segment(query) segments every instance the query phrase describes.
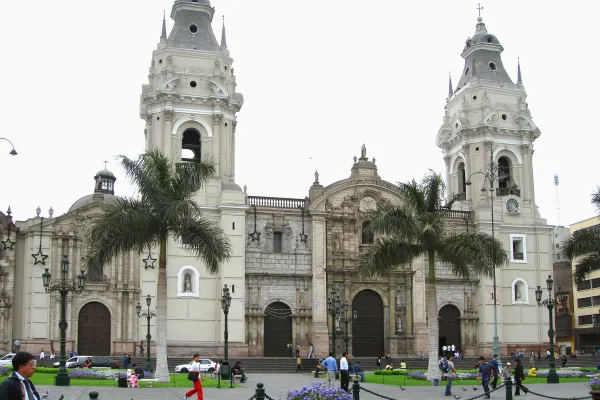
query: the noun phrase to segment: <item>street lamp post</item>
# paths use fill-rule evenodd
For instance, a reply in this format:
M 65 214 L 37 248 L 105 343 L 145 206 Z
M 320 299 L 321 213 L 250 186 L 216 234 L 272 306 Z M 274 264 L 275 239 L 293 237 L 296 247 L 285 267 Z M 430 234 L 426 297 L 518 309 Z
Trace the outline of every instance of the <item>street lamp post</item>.
M 329 350 L 334 352 L 334 358 L 337 352 L 336 345 L 336 335 L 337 327 L 336 325 L 337 317 L 341 315 L 344 310 L 344 305 L 341 301 L 339 294 L 332 286 L 329 299 L 327 301 L 327 307 L 328 311 L 332 317 L 332 348 Z
M 18 154 L 14 146 L 11 141 L 6 138 L 0 137 L 0 140 L 4 140 L 8 142 L 12 146 L 12 150 L 8 153 L 11 155 L 16 156 Z
M 217 388 L 221 388 L 220 382 L 222 375 L 224 379 L 230 378 L 231 380 L 230 387 L 233 387 L 233 376 L 231 367 L 228 361 L 228 315 L 232 300 L 229 287 L 225 284 L 222 292 L 221 303 L 221 307 L 223 311 L 225 319 L 224 336 L 224 358 L 217 376 L 218 378 L 218 383 Z
M 63 255 L 61 265 L 61 279 L 51 285 L 51 274 L 48 268 L 45 268 L 45 272 L 42 275 L 43 285 L 47 293 L 55 292 L 59 292 L 61 301 L 59 329 L 60 327 L 60 352 L 59 369 L 55 381 L 55 386 L 70 386 L 70 380 L 66 368 L 66 330 L 68 326 L 66 319 L 66 297 L 69 291 L 80 295 L 84 287 L 85 277 L 84 269 L 80 273 L 71 284 L 68 280 L 68 273 L 69 261 L 67 255 Z
M 535 293 L 537 302 L 540 307 L 547 307 L 549 311 L 549 328 L 548 332 L 550 352 L 550 369 L 547 378 L 547 383 L 559 383 L 559 378 L 555 368 L 554 343 L 554 339 L 555 333 L 554 329 L 553 312 L 553 308 L 564 301 L 564 291 L 563 293 L 560 286 L 556 295 L 557 299 L 553 299 L 553 281 L 551 276 L 549 275 L 547 281 L 548 299 L 542 301 L 542 291 L 541 286 L 537 286 Z
M 343 304 L 344 309 L 344 313 L 345 333 L 345 340 L 344 338 L 346 353 L 350 354 L 349 353 L 349 344 L 348 327 L 349 323 L 348 314 L 348 309 L 349 305 L 347 301 Z
M 597 341 L 597 346 L 599 350 L 600 348 L 600 312 L 599 314 L 593 315 L 593 325 L 596 333 Z M 597 352 L 597 350 L 594 351 Z
M 490 144 L 490 160 L 484 171 L 478 171 L 471 174 L 465 184 L 470 186 L 472 184 L 471 177 L 477 174 L 480 174 L 484 176 L 484 185 L 481 189 L 482 194 L 486 192 L 485 183 L 489 184 L 491 211 L 491 233 L 492 239 L 495 239 L 494 224 L 494 183 L 501 178 L 498 166 L 493 159 L 493 149 Z M 500 359 L 500 349 L 498 333 L 497 310 L 496 276 L 496 268 L 494 265 L 492 269 L 493 291 L 493 317 L 494 319 L 493 324 L 494 328 L 493 347 L 493 354 L 497 354 Z M 519 187 L 514 183 L 511 189 L 515 190 Z
M 150 361 L 151 345 L 150 343 L 151 339 L 151 335 L 150 331 L 151 323 L 151 318 L 158 316 L 155 312 L 150 311 L 151 300 L 151 296 L 147 294 L 146 301 L 147 307 L 147 311 L 142 313 L 141 311 L 142 307 L 140 303 L 137 304 L 136 309 L 138 318 L 147 318 L 147 333 L 146 337 L 147 341 L 147 347 L 145 367 L 145 371 L 151 371 L 151 359 Z

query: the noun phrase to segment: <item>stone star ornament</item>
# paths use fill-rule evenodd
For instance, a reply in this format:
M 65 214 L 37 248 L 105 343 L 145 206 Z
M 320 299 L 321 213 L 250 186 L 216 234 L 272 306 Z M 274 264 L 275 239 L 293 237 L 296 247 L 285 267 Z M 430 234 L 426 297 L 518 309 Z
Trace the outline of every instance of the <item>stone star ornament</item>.
M 154 258 L 153 258 L 151 253 L 149 251 L 147 258 L 146 258 L 142 260 L 144 263 L 145 264 L 144 267 L 146 269 L 152 268 L 153 270 L 155 267 L 154 263 L 158 260 Z
M 41 248 L 39 248 L 37 253 L 32 254 L 32 257 L 34 257 L 34 265 L 43 264 L 41 265 L 46 265 L 45 262 L 48 257 L 47 255 L 43 254 L 43 253 Z
M 7 239 L 1 242 L 3 246 L 4 250 L 13 250 L 13 247 L 16 242 L 12 241 L 9 235 L 7 238 Z
M 252 240 L 252 242 L 261 240 L 260 239 L 261 233 L 256 231 L 253 231 L 255 232 L 249 234 Z

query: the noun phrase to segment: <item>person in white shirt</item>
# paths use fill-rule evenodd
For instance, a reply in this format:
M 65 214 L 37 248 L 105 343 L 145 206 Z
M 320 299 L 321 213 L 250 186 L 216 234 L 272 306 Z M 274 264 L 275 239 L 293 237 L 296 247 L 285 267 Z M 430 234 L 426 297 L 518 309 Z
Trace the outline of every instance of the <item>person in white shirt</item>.
M 195 379 L 193 382 L 194 388 L 186 393 L 184 397 L 184 400 L 190 397 L 196 393 L 199 400 L 203 400 L 203 394 L 201 381 L 205 379 L 201 376 L 200 371 L 199 354 L 194 354 L 194 358 L 192 363 L 190 366 L 189 373 L 195 375 Z
M 444 345 L 442 348 L 443 357 L 446 357 L 446 353 L 448 349 L 448 347 Z
M 55 351 L 53 350 L 51 350 L 50 358 L 51 360 L 55 358 Z
M 40 364 L 43 365 L 43 361 L 45 358 L 45 354 L 43 349 L 42 349 L 39 357 L 40 361 Z
M 341 389 L 347 392 L 349 392 L 349 366 L 347 358 L 348 354 L 347 352 L 344 352 L 342 357 L 340 361 L 340 375 Z
M 32 382 L 29 379 L 35 372 L 36 363 L 32 354 L 25 352 L 18 352 L 11 361 L 14 371 L 12 375 L 4 380 L 0 386 L 0 399 L 13 400 L 40 400 L 40 396 Z

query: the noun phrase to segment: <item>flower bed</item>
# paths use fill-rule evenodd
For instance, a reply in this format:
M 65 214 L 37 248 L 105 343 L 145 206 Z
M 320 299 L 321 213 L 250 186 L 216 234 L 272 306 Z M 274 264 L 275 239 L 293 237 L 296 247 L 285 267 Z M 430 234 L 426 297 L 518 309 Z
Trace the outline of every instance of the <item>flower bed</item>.
M 352 400 L 354 396 L 341 390 L 339 388 L 325 389 L 324 384 L 318 383 L 314 383 L 312 387 L 305 386 L 296 390 L 288 392 L 286 400 Z
M 73 379 L 98 380 L 112 380 L 116 379 L 120 377 L 127 377 L 126 372 L 117 370 L 105 370 L 83 369 L 74 369 L 68 371 L 68 375 Z M 154 377 L 153 374 L 148 371 L 144 371 L 144 379 L 151 379 Z
M 459 372 L 452 378 L 455 380 L 472 380 L 476 379 L 477 375 L 477 373 L 471 372 Z M 409 372 L 408 376 L 410 379 L 423 380 L 427 380 L 427 374 L 419 371 Z
M 7 368 L 1 367 L 0 368 L 0 376 L 8 376 L 9 374 L 9 370 Z
M 559 377 L 577 378 L 582 377 L 586 377 L 586 372 L 580 370 L 566 369 L 559 369 L 556 371 Z M 549 370 L 538 370 L 536 376 L 538 377 L 545 378 L 548 376 Z

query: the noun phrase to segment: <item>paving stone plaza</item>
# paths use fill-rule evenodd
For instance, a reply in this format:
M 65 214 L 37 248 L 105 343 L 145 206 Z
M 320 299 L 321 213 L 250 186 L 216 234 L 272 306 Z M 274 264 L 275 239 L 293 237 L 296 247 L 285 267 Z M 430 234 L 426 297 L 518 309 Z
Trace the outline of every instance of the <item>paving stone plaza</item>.
M 306 374 L 253 374 L 247 384 L 234 389 L 224 388 L 219 389 L 213 388 L 204 388 L 204 399 L 247 400 L 255 394 L 256 383 L 260 382 L 264 383 L 267 395 L 277 400 L 284 399 L 288 391 L 305 386 L 310 386 L 316 381 L 324 383 L 324 379 L 314 379 Z M 163 400 L 182 399 L 186 389 L 182 388 L 171 388 L 131 389 L 112 387 L 85 387 L 73 386 L 65 388 L 50 386 L 41 386 L 37 388 L 42 393 L 49 391 L 48 400 L 55 400 L 64 393 L 64 400 L 83 400 L 89 398 L 88 392 L 96 389 L 99 393 L 99 399 L 126 400 L 159 399 Z M 363 383 L 364 387 L 370 390 L 393 399 L 404 399 L 419 400 L 444 398 L 444 387 L 418 386 L 412 386 L 402 390 L 398 387 L 376 384 Z M 531 386 L 532 390 L 545 395 L 562 398 L 568 398 L 589 396 L 589 390 L 584 383 L 563 383 L 556 385 L 536 384 Z M 480 388 L 476 392 L 469 386 L 455 386 L 453 393 L 464 400 L 482 393 Z M 492 399 L 505 399 L 505 390 L 501 389 L 491 395 Z M 372 400 L 379 397 L 361 391 L 360 399 Z M 542 398 L 531 394 L 521 396 L 527 398 Z M 463 387 L 469 389 L 463 392 Z M 195 400 L 194 396 L 189 400 Z

